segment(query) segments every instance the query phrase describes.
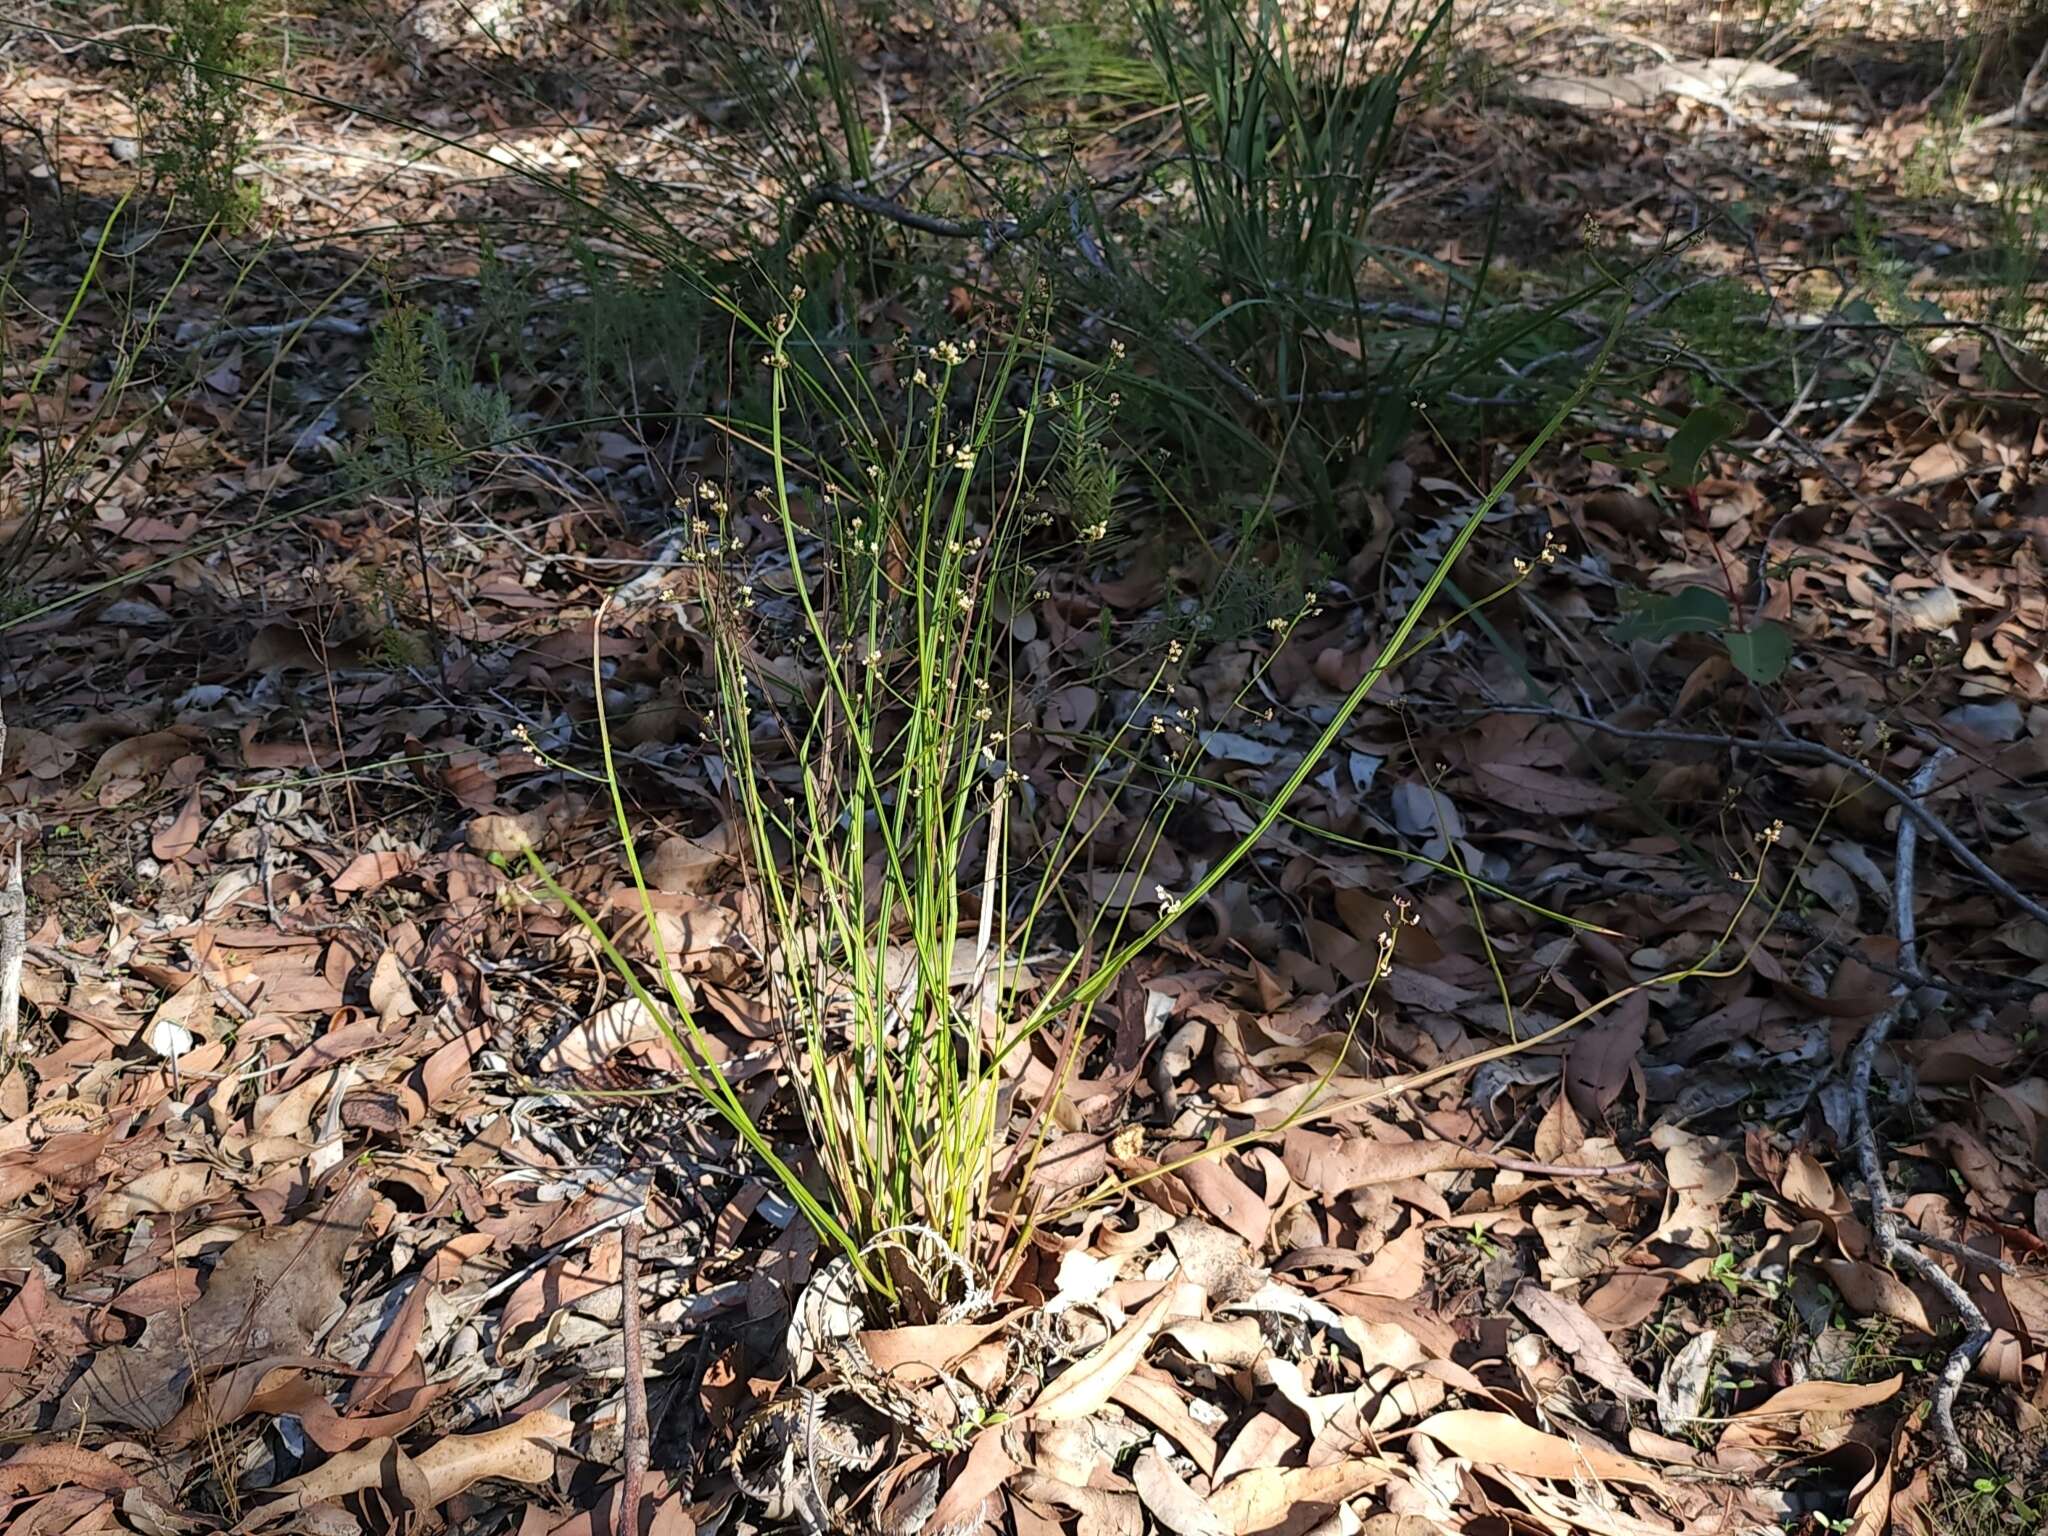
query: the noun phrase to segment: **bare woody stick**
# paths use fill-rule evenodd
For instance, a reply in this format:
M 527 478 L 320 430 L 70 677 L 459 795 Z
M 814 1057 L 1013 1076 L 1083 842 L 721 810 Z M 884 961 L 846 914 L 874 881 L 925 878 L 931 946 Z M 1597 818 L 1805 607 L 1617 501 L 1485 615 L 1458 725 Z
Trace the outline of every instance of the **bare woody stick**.
M 26 947 L 26 901 L 23 883 L 21 841 L 17 839 L 12 853 L 6 885 L 0 889 L 0 1061 L 13 1058 L 19 1030 L 19 1006 L 23 963 Z M 0 708 L 0 768 L 4 768 L 7 733 L 4 710 Z
M 1876 1057 L 1907 1005 L 1912 986 L 1903 980 L 1894 987 L 1888 1006 L 1868 1025 L 1850 1060 L 1850 1091 L 1855 1149 L 1868 1195 L 1873 1238 L 1880 1260 L 1888 1265 L 1904 1264 L 1940 1293 L 1963 1322 L 1966 1332 L 1948 1356 L 1932 1397 L 1931 1420 L 1947 1466 L 1956 1475 L 1966 1470 L 1967 1458 L 1954 1422 L 1954 1405 L 1963 1380 L 1992 1333 L 1983 1314 L 1964 1289 L 1936 1260 L 1904 1237 L 1892 1207 L 1882 1152 L 1870 1108 L 1870 1085 Z M 1894 910 L 1899 947 L 1898 968 L 1903 976 L 1917 976 L 1914 869 L 1921 818 L 1902 813 L 1897 835 Z M 1916 802 L 1928 792 L 1952 753 L 1946 747 L 1933 753 L 1912 778 L 1907 789 Z

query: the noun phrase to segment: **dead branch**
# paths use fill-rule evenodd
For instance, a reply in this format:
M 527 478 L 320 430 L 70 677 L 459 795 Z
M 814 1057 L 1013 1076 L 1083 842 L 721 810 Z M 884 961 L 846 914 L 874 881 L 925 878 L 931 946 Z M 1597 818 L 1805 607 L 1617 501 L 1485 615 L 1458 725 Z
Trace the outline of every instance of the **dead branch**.
M 23 882 L 22 839 L 15 839 L 6 885 L 0 888 L 0 1060 L 11 1059 L 17 1043 L 19 1027 L 19 1006 L 23 964 L 26 951 L 26 900 Z M 4 708 L 0 706 L 0 768 L 4 768 L 7 731 Z
M 1960 1475 L 1968 1462 L 1954 1423 L 1954 1404 L 1964 1378 L 1992 1334 L 1985 1317 L 1960 1284 L 1937 1261 L 1904 1238 L 1894 1212 L 1869 1098 L 1874 1061 L 1909 1002 L 1911 987 L 1901 982 L 1892 992 L 1890 1004 L 1871 1022 L 1856 1046 L 1850 1061 L 1850 1090 L 1854 1144 L 1869 1200 L 1871 1232 L 1880 1261 L 1891 1267 L 1903 1262 L 1943 1296 L 1965 1325 L 1965 1334 L 1948 1356 L 1932 1397 L 1931 1420 L 1950 1472 Z M 1909 974 L 1917 973 L 1914 869 L 1921 820 L 1902 816 L 1897 834 L 1894 908 L 1900 967 Z M 1945 747 L 1932 754 L 1907 787 L 1916 798 L 1924 797 L 1952 753 Z
M 1504 705 L 1487 706 L 1490 713 L 1541 715 L 1620 739 L 1653 743 L 1715 747 L 1790 760 L 1827 763 L 1854 774 L 1900 806 L 1904 817 L 1935 838 L 1963 865 L 2005 899 L 2037 921 L 2048 924 L 2048 907 L 2024 894 L 1990 868 L 1979 855 L 1935 817 L 1911 788 L 1902 788 L 1868 765 L 1824 744 L 1793 739 L 1748 738 L 1712 733 L 1633 729 L 1546 705 Z M 1934 757 L 1945 762 L 1953 753 L 1942 747 Z M 1911 965 L 1902 961 L 1902 968 L 1912 971 Z
M 614 1536 L 638 1536 L 638 1515 L 650 1450 L 644 1363 L 644 1328 L 638 1289 L 638 1252 L 641 1223 L 637 1214 L 626 1222 L 621 1231 L 621 1271 L 624 1397 L 623 1473 Z

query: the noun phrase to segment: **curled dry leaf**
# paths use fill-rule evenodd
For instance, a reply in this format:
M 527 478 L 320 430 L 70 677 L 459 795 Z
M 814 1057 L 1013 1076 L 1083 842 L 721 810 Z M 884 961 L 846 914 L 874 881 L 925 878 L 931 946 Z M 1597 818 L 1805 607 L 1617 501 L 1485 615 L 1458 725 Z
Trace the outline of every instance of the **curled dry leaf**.
M 414 1458 L 429 1482 L 431 1502 L 437 1506 L 487 1477 L 534 1485 L 553 1476 L 556 1446 L 569 1444 L 575 1430 L 572 1421 L 545 1410 L 537 1410 L 496 1429 L 475 1434 L 448 1436 Z
M 1298 1182 L 1330 1198 L 1369 1186 L 1399 1183 L 1433 1173 L 1459 1169 L 1488 1169 L 1495 1166 L 1491 1158 L 1451 1142 L 1380 1140 L 1367 1137 L 1342 1138 L 1297 1128 L 1286 1132 L 1281 1149 L 1287 1172 Z
M 1163 1330 L 1162 1337 L 1177 1346 L 1197 1363 L 1222 1366 L 1227 1369 L 1249 1369 L 1269 1353 L 1270 1347 L 1256 1318 L 1247 1314 L 1228 1318 L 1190 1320 Z
M 419 862 L 417 850 L 406 849 L 371 850 L 358 855 L 332 879 L 329 889 L 337 896 L 371 893 L 408 872 Z
M 1586 1118 L 1594 1121 L 1605 1115 L 1619 1098 L 1627 1084 L 1645 1040 L 1649 1019 L 1649 996 L 1644 991 L 1631 994 L 1590 1029 L 1572 1039 L 1564 1071 L 1565 1088 L 1573 1109 Z
M 381 952 L 374 966 L 368 989 L 371 1006 L 377 1013 L 381 1022 L 389 1026 L 400 1020 L 417 1014 L 419 1009 L 401 963 L 395 953 L 388 948 Z
M 1263 1200 L 1216 1154 L 1196 1158 L 1176 1170 L 1182 1181 L 1215 1219 L 1255 1249 L 1264 1245 L 1270 1222 L 1271 1212 Z
M 722 824 L 700 839 L 677 835 L 665 839 L 656 850 L 647 867 L 647 877 L 657 890 L 670 893 L 700 893 L 709 887 L 720 869 L 736 851 L 737 839 L 727 824 Z
M 540 1060 L 544 1072 L 582 1072 L 596 1068 L 616 1054 L 645 1047 L 665 1059 L 674 1053 L 662 1024 L 636 996 L 629 995 L 613 1002 L 586 1019 L 573 1023 L 550 1045 Z M 678 977 L 678 984 L 688 990 L 688 983 Z
M 544 810 L 537 809 L 519 814 L 489 813 L 477 816 L 468 824 L 465 835 L 469 847 L 475 852 L 486 855 L 518 856 L 538 846 L 546 826 Z
M 1213 1476 L 1220 1453 L 1213 1436 L 1192 1418 L 1185 1404 L 1183 1389 L 1163 1372 L 1141 1365 L 1113 1389 L 1112 1400 L 1155 1427 L 1190 1457 L 1205 1474 Z
M 1712 1245 L 1721 1230 L 1721 1205 L 1737 1191 L 1740 1175 L 1734 1155 L 1714 1140 L 1690 1134 L 1669 1124 L 1659 1124 L 1651 1133 L 1651 1142 L 1665 1154 L 1665 1170 L 1671 1193 L 1671 1207 L 1651 1241 L 1662 1241 L 1695 1251 Z
M 1065 1510 L 1077 1516 L 1076 1536 L 1141 1536 L 1143 1525 L 1142 1507 L 1134 1492 L 1072 1484 L 1032 1472 L 1019 1473 L 1012 1488 L 1020 1497 Z
M 1817 1380 L 1800 1383 L 1780 1391 L 1761 1404 L 1732 1416 L 1715 1447 L 1723 1465 L 1748 1453 L 1821 1454 L 1833 1449 L 1856 1434 L 1853 1414 L 1897 1395 L 1903 1383 L 1903 1375 L 1870 1384 Z
M 183 860 L 191 854 L 198 845 L 202 829 L 201 792 L 198 786 L 194 786 L 178 812 L 168 824 L 153 834 L 151 841 L 151 851 L 156 858 L 167 863 Z
M 1890 1271 L 1868 1261 L 1826 1257 L 1819 1262 L 1830 1283 L 1838 1290 L 1849 1309 L 1860 1316 L 1879 1316 L 1891 1319 L 1924 1334 L 1933 1334 L 1933 1324 L 1919 1295 L 1911 1286 Z
M 952 1476 L 924 1528 L 933 1532 L 952 1532 L 978 1523 L 990 1496 L 1016 1471 L 1016 1465 L 1002 1444 L 1001 1428 L 992 1426 L 979 1430 L 958 1472 Z
M 135 1487 L 137 1478 L 111 1457 L 102 1452 L 62 1442 L 22 1446 L 0 1466 L 0 1489 L 13 1496 L 46 1492 L 62 1486 L 82 1486 L 109 1493 Z
M 1149 1346 L 1176 1307 L 1195 1312 L 1202 1301 L 1199 1288 L 1170 1280 L 1155 1297 L 1098 1349 L 1073 1364 L 1044 1389 L 1026 1412 L 1038 1420 L 1049 1421 L 1086 1417 L 1106 1404 L 1115 1388 L 1139 1364 Z
M 1898 1394 L 1905 1380 L 1902 1374 L 1875 1382 L 1861 1383 L 1823 1380 L 1811 1380 L 1784 1388 L 1762 1403 L 1732 1415 L 1732 1423 L 1756 1423 L 1775 1420 L 1782 1421 L 1813 1413 L 1848 1413 L 1886 1401 Z

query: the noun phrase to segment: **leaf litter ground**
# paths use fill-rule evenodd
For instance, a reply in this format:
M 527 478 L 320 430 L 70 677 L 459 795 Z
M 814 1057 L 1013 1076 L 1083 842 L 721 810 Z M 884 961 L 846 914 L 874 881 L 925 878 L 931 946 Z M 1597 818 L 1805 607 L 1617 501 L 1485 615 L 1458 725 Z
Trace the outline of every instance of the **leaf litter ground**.
M 2048 697 L 2041 442 L 2026 369 L 1966 330 L 1920 361 L 1914 394 L 1750 414 L 1671 509 L 1624 462 L 1640 424 L 1573 425 L 1458 575 L 1479 591 L 1554 535 L 1564 554 L 1471 629 L 1402 666 L 1243 875 L 1221 886 L 1103 1010 L 1074 1067 L 1032 1195 L 1050 1201 L 1146 1174 L 1127 1196 L 1040 1232 L 1006 1298 L 1070 1320 L 1029 1351 L 997 1338 L 1009 1314 L 856 1335 L 895 1454 L 833 1481 L 822 1516 L 908 1531 L 943 1478 L 945 1525 L 1091 1532 L 1989 1530 L 2037 1525 L 2043 1495 L 2048 972 Z M 206 248 L 163 331 L 210 366 L 173 409 L 94 442 L 91 536 L 31 584 L 6 629 L 0 804 L 26 853 L 25 1023 L 0 1093 L 0 1408 L 10 1441 L 3 1529 L 610 1531 L 629 1476 L 641 1531 L 744 1530 L 822 1513 L 733 1451 L 781 1455 L 756 1411 L 829 1370 L 787 1347 L 824 1259 L 792 1208 L 675 1086 L 669 1049 L 555 906 L 520 898 L 498 855 L 537 842 L 582 901 L 630 928 L 636 906 L 599 806 L 550 760 L 588 758 L 593 639 L 623 710 L 663 930 L 735 1079 L 771 1106 L 783 1067 L 730 830 L 697 733 L 701 653 L 683 615 L 639 612 L 592 632 L 599 600 L 645 566 L 676 487 L 729 472 L 712 445 L 604 425 L 560 432 L 441 496 L 324 501 L 365 409 L 334 382 L 361 374 L 380 298 L 361 277 L 365 226 L 517 207 L 523 192 L 461 154 L 305 100 L 266 125 L 265 199 L 305 237 L 257 255 Z M 1641 166 L 1722 196 L 1793 167 L 1818 132 L 1849 160 L 1909 156 L 1911 84 L 1785 100 L 1657 92 L 1640 102 L 1429 107 L 1412 142 L 1414 227 L 1444 229 L 1477 165 L 1518 193 L 1525 249 L 1570 247 L 1589 215 L 1617 242 L 1669 233 Z M 1213 785 L 1136 881 L 1097 877 L 1087 900 L 1143 903 L 1201 868 L 1294 764 L 1465 507 L 1482 449 L 1419 436 L 1363 504 L 1373 533 L 1272 666 L 1262 709 L 1204 738 Z M 93 245 L 48 212 L 125 186 L 132 130 L 95 57 L 20 35 L 6 49 L 11 100 L 66 117 L 56 141 L 0 128 L 30 325 L 54 323 Z M 1113 542 L 1027 614 L 1043 712 L 1017 766 L 1054 783 L 1069 732 L 1129 707 L 1136 655 L 1093 653 L 1104 624 L 1155 649 L 1214 572 L 1151 541 Z M 1880 1057 L 1872 1105 L 1896 1205 L 1989 1329 L 1957 1408 L 1969 1473 L 1944 1478 L 1925 1408 L 1957 1315 L 1921 1275 L 1880 1262 L 1858 1163 L 1849 1052 L 1909 983 L 1915 1011 Z M 336 80 L 327 95 L 566 166 L 603 130 L 509 122 L 486 87 L 464 113 L 454 54 Z M 1792 273 L 1842 203 L 1833 184 L 1792 178 L 1736 243 L 1702 245 L 1731 272 Z M 57 374 L 0 401 L 58 435 L 94 419 L 118 296 L 95 290 Z M 1980 866 L 1923 837 L 1917 955 L 1901 956 L 1894 799 L 1938 743 L 1956 754 L 1919 804 Z M 1572 27 L 1522 69 L 1607 89 L 1642 64 L 1599 28 Z M 1257 633 L 1195 650 L 1177 685 L 1187 706 L 1227 700 L 1267 646 Z M 1936 286 L 1955 213 L 1898 197 L 1882 225 Z M 416 235 L 387 271 L 474 306 L 478 271 Z M 1332 1062 L 1335 1111 L 1213 1160 L 1180 1161 L 1224 1134 L 1279 1125 Z M 885 1413 L 959 1406 L 935 1365 L 1002 1410 L 919 1442 Z M 506 376 L 513 407 L 541 425 L 579 415 L 570 386 L 539 365 Z M 1698 964 L 1733 927 L 1718 973 L 1635 992 L 1577 1031 L 1506 1053 L 1607 995 Z M 1392 912 L 1406 917 L 1367 1035 L 1343 1054 L 1345 1024 Z M 633 135 L 613 150 L 687 184 L 688 136 Z M 139 290 L 167 290 L 184 248 L 121 256 Z M 1022 1117 L 1061 1069 L 1048 1044 L 1017 1086 Z M 309 292 L 338 295 L 273 366 Z M 1757 660 L 1765 624 L 1789 642 L 1775 671 Z M 1837 342 L 1890 358 L 1891 332 Z M 766 217 L 735 192 L 716 217 Z

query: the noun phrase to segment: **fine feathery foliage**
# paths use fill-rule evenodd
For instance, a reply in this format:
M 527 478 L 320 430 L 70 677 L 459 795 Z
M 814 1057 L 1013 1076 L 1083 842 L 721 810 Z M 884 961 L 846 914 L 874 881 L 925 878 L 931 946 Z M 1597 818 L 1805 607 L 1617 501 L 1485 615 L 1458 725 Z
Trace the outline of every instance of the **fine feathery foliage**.
M 248 77 L 258 72 L 259 56 L 251 36 L 258 0 L 158 0 L 146 9 L 166 37 L 162 53 L 148 60 L 137 110 L 155 169 L 200 218 L 231 231 L 252 222 L 260 205 L 260 187 L 238 172 L 250 140 Z

